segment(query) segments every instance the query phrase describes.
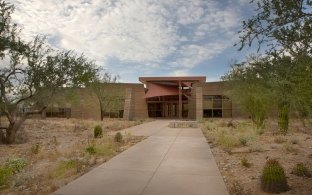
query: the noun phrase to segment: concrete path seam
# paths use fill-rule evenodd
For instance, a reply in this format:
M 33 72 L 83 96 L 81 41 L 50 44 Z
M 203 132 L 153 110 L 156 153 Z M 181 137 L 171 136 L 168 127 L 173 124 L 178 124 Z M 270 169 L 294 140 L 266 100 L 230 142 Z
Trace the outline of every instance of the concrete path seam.
M 175 142 L 180 134 L 182 130 L 181 128 L 173 141 L 170 145 L 163 158 L 162 158 L 160 162 L 153 173 L 151 177 L 148 181 L 144 188 L 140 194 L 140 195 L 144 195 L 143 194 L 150 183 L 154 177 L 159 168 L 167 155 Z

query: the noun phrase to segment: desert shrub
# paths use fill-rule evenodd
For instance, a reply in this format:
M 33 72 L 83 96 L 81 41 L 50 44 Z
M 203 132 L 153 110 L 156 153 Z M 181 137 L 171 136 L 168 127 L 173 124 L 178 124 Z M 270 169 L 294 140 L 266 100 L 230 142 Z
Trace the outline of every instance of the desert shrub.
M 25 167 L 27 164 L 27 163 L 26 159 L 22 158 L 11 158 L 13 159 L 9 159 L 5 162 L 4 166 L 0 166 L 0 188 L 7 185 L 9 181 L 9 178 L 13 175 L 17 173 L 22 171 Z
M 236 126 L 232 120 L 231 120 L 227 123 L 227 127 L 233 128 L 237 127 Z
M 249 152 L 262 152 L 263 150 L 261 146 L 262 145 L 256 144 L 251 146 L 250 145 Z
M 279 144 L 282 143 L 286 142 L 288 140 L 286 138 L 279 136 L 278 136 L 274 138 L 274 142 Z
M 251 166 L 251 162 L 250 164 L 247 159 L 244 157 L 241 159 L 241 165 L 248 168 Z
M 247 125 L 249 124 L 245 121 L 238 121 L 235 126 L 235 128 L 236 128 L 238 132 L 244 132 L 251 127 L 249 126 L 251 125 Z
M 223 149 L 227 149 L 227 150 L 237 146 L 239 145 L 239 141 L 238 140 L 235 136 L 231 135 L 228 135 L 225 131 L 222 131 L 218 132 L 216 136 L 217 136 L 216 138 L 217 144 L 219 144 Z
M 96 153 L 96 150 L 94 145 L 88 145 L 85 149 L 86 152 L 91 155 Z
M 264 134 L 265 131 L 264 128 L 257 128 L 256 131 L 257 134 L 260 135 Z
M 114 141 L 120 143 L 123 141 L 123 137 L 121 133 L 119 132 L 117 132 L 114 137 Z
M 217 129 L 216 125 L 213 123 L 209 123 L 207 121 L 206 125 L 206 129 L 209 131 L 212 131 Z
M 101 126 L 99 125 L 98 125 L 94 127 L 94 138 L 99 138 L 103 136 L 103 131 Z
M 65 177 L 72 174 L 77 173 L 78 165 L 77 160 L 66 160 L 59 162 L 55 169 L 50 173 L 50 177 L 52 178 L 56 178 Z
M 3 166 L 0 166 L 0 190 L 1 188 L 1 187 L 6 186 L 8 183 L 9 177 L 13 174 L 11 169 L 7 167 Z
M 31 152 L 34 154 L 38 154 L 40 150 L 40 144 L 38 143 L 34 144 L 33 144 L 31 148 Z
M 220 127 L 226 127 L 227 125 L 227 123 L 226 122 L 222 120 L 219 124 Z
M 292 153 L 296 154 L 298 152 L 298 148 L 296 148 L 293 144 L 287 143 L 283 145 L 284 150 L 288 153 Z
M 125 137 L 124 135 L 125 139 L 125 140 L 127 143 L 131 141 L 132 136 L 131 132 L 125 132 Z
M 11 158 L 13 159 L 8 159 L 5 164 L 5 166 L 6 168 L 11 170 L 13 174 L 20 172 L 24 169 L 27 164 L 27 160 L 23 158 Z
M 298 144 L 299 142 L 300 141 L 296 138 L 292 138 L 290 141 L 291 144 Z
M 116 147 L 111 143 L 107 142 L 105 143 L 101 143 L 96 146 L 95 150 L 95 154 L 99 156 L 113 156 L 115 153 Z
M 209 123 L 207 124 L 206 125 L 206 129 L 207 131 L 212 130 L 212 129 Z
M 239 141 L 242 146 L 246 146 L 248 141 L 248 137 L 244 136 L 240 136 L 242 137 L 239 137 Z
M 285 174 L 284 169 L 279 163 L 278 161 L 273 159 L 269 159 L 266 163 L 263 169 L 261 177 L 261 189 L 266 192 L 271 193 L 279 193 L 287 191 L 288 189 L 287 179 Z
M 298 176 L 303 177 L 311 177 L 311 174 L 307 167 L 302 163 L 297 163 L 293 169 L 292 173 Z

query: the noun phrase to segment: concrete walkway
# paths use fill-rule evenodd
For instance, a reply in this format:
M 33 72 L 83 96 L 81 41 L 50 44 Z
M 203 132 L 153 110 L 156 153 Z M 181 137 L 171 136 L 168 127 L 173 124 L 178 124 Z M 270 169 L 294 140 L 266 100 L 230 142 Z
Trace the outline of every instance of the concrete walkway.
M 116 156 L 109 161 L 96 168 L 53 193 L 55 195 L 139 195 L 146 194 L 161 195 L 189 195 L 193 194 L 200 195 L 229 195 L 208 144 L 199 128 L 168 128 L 169 121 L 163 120 L 148 123 L 122 130 L 130 132 L 134 135 L 143 135 L 149 137 L 136 145 Z

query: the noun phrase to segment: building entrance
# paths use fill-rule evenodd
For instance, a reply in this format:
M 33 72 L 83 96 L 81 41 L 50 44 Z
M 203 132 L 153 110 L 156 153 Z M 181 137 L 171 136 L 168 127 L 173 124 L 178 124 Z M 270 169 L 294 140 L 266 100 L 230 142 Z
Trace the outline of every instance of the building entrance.
M 166 116 L 164 117 L 179 117 L 177 116 L 178 110 L 178 103 L 166 103 L 165 106 L 165 114 Z
M 161 97 L 157 98 L 151 98 L 147 101 L 148 107 L 148 111 L 149 117 L 156 118 L 179 118 L 179 106 L 178 97 Z M 188 115 L 188 100 L 183 98 L 182 111 L 182 117 L 187 119 Z

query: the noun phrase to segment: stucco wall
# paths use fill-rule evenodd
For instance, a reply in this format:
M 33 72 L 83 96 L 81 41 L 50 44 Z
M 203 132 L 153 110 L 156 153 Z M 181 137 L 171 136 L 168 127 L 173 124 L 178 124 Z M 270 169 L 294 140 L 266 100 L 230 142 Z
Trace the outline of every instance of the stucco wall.
M 80 118 L 89 119 L 100 120 L 101 114 L 100 106 L 99 101 L 95 93 L 91 90 L 87 88 L 79 88 L 75 89 L 64 89 L 56 94 L 53 99 L 47 111 L 51 110 L 51 107 L 58 108 L 56 107 L 67 108 L 71 108 L 71 118 Z M 122 98 L 126 99 L 126 88 L 132 88 L 135 94 L 134 104 L 134 118 L 148 118 L 147 106 L 144 97 L 145 92 L 143 84 L 121 83 L 112 83 L 110 84 L 104 84 L 102 88 L 108 88 L 112 93 L 116 94 Z M 124 102 L 122 104 L 119 109 L 124 109 Z

